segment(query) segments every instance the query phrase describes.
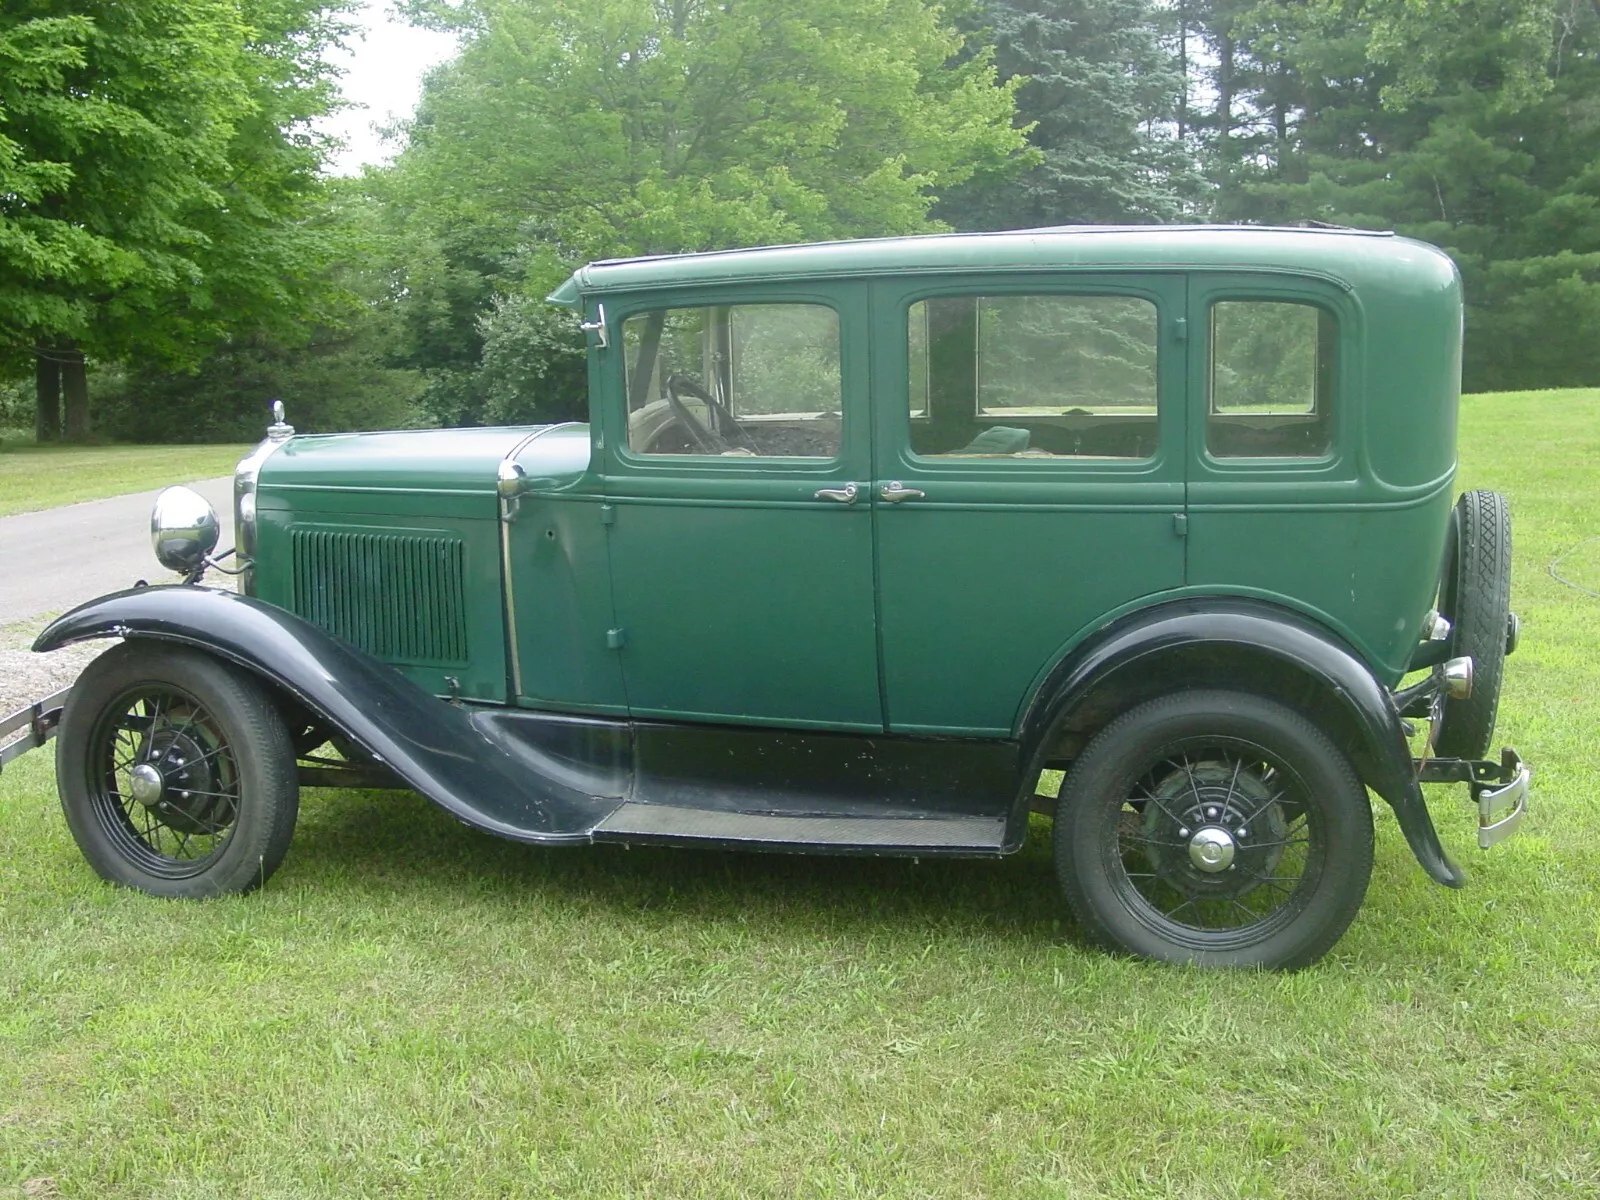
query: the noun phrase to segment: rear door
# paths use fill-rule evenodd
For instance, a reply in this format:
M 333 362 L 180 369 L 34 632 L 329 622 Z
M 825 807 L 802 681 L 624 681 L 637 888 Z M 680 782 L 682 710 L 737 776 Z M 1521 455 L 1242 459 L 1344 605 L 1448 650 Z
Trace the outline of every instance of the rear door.
M 874 285 L 875 509 L 884 690 L 889 728 L 897 732 L 1009 735 L 1025 698 L 1067 646 L 1120 611 L 1184 585 L 1184 280 L 1182 275 L 1108 273 L 893 281 Z
M 620 350 L 601 355 L 605 477 L 616 628 L 630 713 L 637 717 L 877 731 L 882 729 L 874 605 L 866 358 L 861 340 L 866 310 L 866 285 L 849 283 L 812 290 L 719 289 L 606 302 Z

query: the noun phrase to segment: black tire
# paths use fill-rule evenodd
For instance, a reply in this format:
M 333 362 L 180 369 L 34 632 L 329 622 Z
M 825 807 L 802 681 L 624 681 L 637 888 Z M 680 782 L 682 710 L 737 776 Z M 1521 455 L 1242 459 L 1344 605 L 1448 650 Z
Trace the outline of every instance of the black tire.
M 203 652 L 152 642 L 130 641 L 107 651 L 84 669 L 63 710 L 57 745 L 58 788 L 69 828 L 91 866 L 109 881 L 162 897 L 199 898 L 247 892 L 262 885 L 284 861 L 298 810 L 297 770 L 291 735 L 269 695 L 250 677 Z
M 1442 758 L 1484 758 L 1493 742 L 1510 622 L 1511 525 L 1505 498 L 1491 491 L 1477 490 L 1462 494 L 1454 510 L 1441 581 L 1439 609 L 1453 626 L 1452 645 L 1453 654 L 1471 656 L 1474 665 L 1472 693 L 1467 699 L 1444 698 L 1433 752 Z
M 1363 901 L 1373 862 L 1373 820 L 1366 793 L 1345 756 L 1307 718 L 1273 701 L 1237 691 L 1184 691 L 1137 706 L 1107 726 L 1087 746 L 1064 779 L 1054 830 L 1054 861 L 1065 893 L 1085 932 L 1107 948 L 1147 958 L 1210 967 L 1297 968 L 1319 959 L 1347 929 Z M 1208 866 L 1199 865 L 1208 847 L 1216 853 Z M 1218 842 L 1230 844 L 1224 860 Z

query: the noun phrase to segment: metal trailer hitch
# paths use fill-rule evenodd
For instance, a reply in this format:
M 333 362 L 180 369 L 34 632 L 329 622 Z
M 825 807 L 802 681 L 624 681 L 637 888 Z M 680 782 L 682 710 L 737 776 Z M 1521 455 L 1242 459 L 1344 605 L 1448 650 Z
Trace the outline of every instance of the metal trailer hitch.
M 42 746 L 56 734 L 64 706 L 72 690 L 70 686 L 0 719 L 0 771 L 7 764 L 31 750 Z M 6 741 L 20 730 L 21 736 Z

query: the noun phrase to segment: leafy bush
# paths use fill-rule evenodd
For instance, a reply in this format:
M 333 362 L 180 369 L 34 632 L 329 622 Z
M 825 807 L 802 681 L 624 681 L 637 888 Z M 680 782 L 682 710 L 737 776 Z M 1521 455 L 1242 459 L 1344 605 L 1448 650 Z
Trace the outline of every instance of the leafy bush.
M 388 368 L 366 336 L 329 337 L 298 348 L 251 340 L 227 344 L 210 355 L 193 374 L 173 373 L 150 368 L 130 370 L 119 379 L 108 377 L 95 402 L 97 428 L 115 439 L 142 442 L 206 442 L 251 441 L 262 435 L 273 399 L 283 399 L 291 422 L 300 432 L 327 432 L 416 426 L 423 422 L 416 404 L 422 385 L 416 372 Z

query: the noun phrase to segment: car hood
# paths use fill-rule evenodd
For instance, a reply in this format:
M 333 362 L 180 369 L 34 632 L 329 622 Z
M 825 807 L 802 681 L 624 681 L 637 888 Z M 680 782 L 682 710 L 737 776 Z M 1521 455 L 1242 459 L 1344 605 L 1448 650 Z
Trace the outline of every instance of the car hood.
M 420 430 L 297 436 L 283 443 L 263 462 L 258 483 L 263 490 L 306 488 L 334 490 L 437 492 L 495 495 L 498 467 L 513 454 L 535 490 L 553 490 L 580 478 L 589 462 L 589 433 L 587 424 L 556 425 Z

